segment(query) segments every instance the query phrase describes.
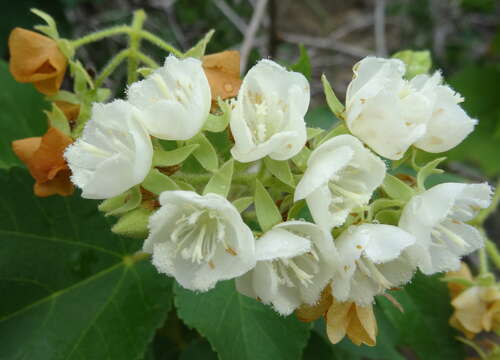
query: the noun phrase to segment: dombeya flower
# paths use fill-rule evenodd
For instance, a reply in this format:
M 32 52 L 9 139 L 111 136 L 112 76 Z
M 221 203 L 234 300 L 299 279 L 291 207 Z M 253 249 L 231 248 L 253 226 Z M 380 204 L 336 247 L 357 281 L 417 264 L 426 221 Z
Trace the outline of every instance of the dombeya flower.
M 346 98 L 346 123 L 350 131 L 382 156 L 394 160 L 400 159 L 409 147 L 413 144 L 417 147 L 429 152 L 441 152 L 449 150 L 460 143 L 473 129 L 477 121 L 470 118 L 458 105 L 463 99 L 448 86 L 442 84 L 442 75 L 438 71 L 432 76 L 420 74 L 409 81 L 404 79 L 405 67 L 404 63 L 397 59 L 388 59 L 367 57 L 354 66 L 354 78 L 348 88 Z
M 367 57 L 353 67 L 354 77 L 347 90 L 346 99 L 346 123 L 350 131 L 380 155 L 393 160 L 400 159 L 406 151 L 412 144 L 423 136 L 426 130 L 426 125 L 431 113 L 433 101 L 413 87 L 411 83 L 404 80 L 405 66 L 403 62 L 397 59 L 386 59 L 371 57 Z
M 161 193 L 159 200 L 162 207 L 150 217 L 150 235 L 145 241 L 143 248 L 145 252 L 153 254 L 152 260 L 158 271 L 174 277 L 184 287 L 191 290 L 206 291 L 214 287 L 219 280 L 230 279 L 241 275 L 255 266 L 255 242 L 252 232 L 242 219 L 236 208 L 222 196 L 210 193 L 202 196 L 190 191 L 169 191 Z
M 164 66 L 156 70 L 144 80 L 132 84 L 128 90 L 128 100 L 144 113 L 143 121 L 150 134 L 161 139 L 174 140 L 187 140 L 197 134 L 201 129 L 209 114 L 211 103 L 211 94 L 209 84 L 202 67 L 201 61 L 191 58 L 181 60 L 169 55 L 166 60 Z
M 72 172 L 71 181 L 82 189 L 82 197 L 93 199 L 104 199 L 116 196 L 143 181 L 150 169 L 151 165 L 153 152 L 150 137 L 141 122 L 141 114 L 135 107 L 122 100 L 117 100 L 108 104 L 94 104 L 90 121 L 86 124 L 82 136 L 72 145 L 68 147 L 65 153 L 65 157 Z
M 305 144 L 307 135 L 304 117 L 308 108 L 310 99 L 309 86 L 308 82 L 302 74 L 288 71 L 271 60 L 262 60 L 249 70 L 243 81 L 235 107 L 232 111 L 230 125 L 235 142 L 235 146 L 231 150 L 233 157 L 240 162 L 250 162 L 268 156 L 276 160 L 286 160 L 297 154 Z
M 351 210 L 367 204 L 376 188 L 380 186 L 385 176 L 386 167 L 383 161 L 363 146 L 359 140 L 350 135 L 339 135 L 327 141 L 313 151 L 308 161 L 308 166 L 295 191 L 294 200 L 297 201 L 305 198 L 315 222 L 328 229 L 343 224 Z
M 401 255 L 403 250 L 416 242 L 414 236 L 395 226 L 379 224 L 363 224 L 358 226 L 352 226 L 345 230 L 336 241 L 337 250 L 343 267 L 340 273 L 335 273 L 332 279 L 332 294 L 338 301 L 353 301 L 362 307 L 371 304 L 375 295 L 382 293 L 386 290 L 408 282 L 413 275 L 414 267 L 405 257 Z
M 338 266 L 339 260 L 330 234 L 314 224 L 302 221 L 289 221 L 277 225 L 263 235 L 256 243 L 256 255 L 257 263 L 254 269 L 236 280 L 236 285 L 239 292 L 250 297 L 257 298 L 266 304 L 271 304 L 280 314 L 287 315 L 302 304 L 313 304 L 317 302 L 322 291 L 329 281 Z
M 404 208 L 398 225 L 416 237 L 416 243 L 404 251 L 410 259 L 422 272 L 428 275 L 442 271 L 455 270 L 460 267 L 460 257 L 470 253 L 483 246 L 483 238 L 476 228 L 465 223 L 473 218 L 480 209 L 489 206 L 491 194 L 491 188 L 486 183 L 478 184 L 444 183 L 435 186 L 411 199 Z
M 416 147 L 429 152 L 435 153 L 447 151 L 461 143 L 473 130 L 478 120 L 471 119 L 460 106 L 459 103 L 463 102 L 463 98 L 448 86 L 442 84 L 442 75 L 437 71 L 432 77 L 425 75 L 419 75 L 412 80 L 412 85 L 418 89 L 422 89 L 434 103 L 431 116 L 428 121 L 425 134 L 415 143 Z

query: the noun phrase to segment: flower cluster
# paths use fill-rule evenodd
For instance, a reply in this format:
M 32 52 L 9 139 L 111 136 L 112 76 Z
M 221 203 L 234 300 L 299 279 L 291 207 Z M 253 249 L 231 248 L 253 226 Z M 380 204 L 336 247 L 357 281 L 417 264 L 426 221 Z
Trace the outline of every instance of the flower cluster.
M 297 316 L 307 322 L 326 315 L 329 338 L 335 343 L 347 335 L 357 344 L 375 345 L 377 326 L 372 307 L 375 297 L 409 282 L 417 269 L 428 275 L 460 268 L 460 258 L 484 246 L 481 232 L 469 222 L 492 201 L 489 184 L 445 183 L 426 188 L 426 180 L 442 159 L 434 160 L 421 167 L 415 164 L 415 155 L 421 150 L 432 153 L 445 152 L 460 143 L 477 124 L 458 106 L 463 98 L 444 83 L 440 72 L 407 78 L 406 65 L 401 60 L 367 57 L 354 66 L 354 77 L 348 88 L 345 107 L 338 100 L 324 77 L 326 100 L 340 121 L 328 131 L 308 128 L 304 119 L 311 99 L 307 77 L 264 58 L 239 79 L 239 53 L 229 52 L 204 56 L 205 42 L 202 48 L 168 56 L 163 66 L 142 68 L 143 81 L 133 81 L 137 73 L 132 74 L 125 98 L 108 102 L 93 88 L 91 101 L 83 102 L 78 125 L 71 127 L 71 138 L 55 129 L 41 139 L 13 143 L 15 152 L 29 165 L 40 189 L 58 179 L 60 172 L 68 172 L 84 198 L 104 200 L 98 209 L 119 218 L 112 231 L 145 239 L 142 251 L 152 254 L 152 262 L 159 272 L 175 278 L 181 286 L 194 291 L 209 291 L 221 280 L 235 279 L 237 291 L 271 306 L 283 316 L 297 311 Z M 59 143 L 57 162 L 43 165 L 32 160 L 47 153 L 44 143 Z M 55 68 L 49 84 L 51 93 L 66 63 L 51 58 L 45 62 Z M 412 156 L 413 174 L 398 173 L 398 166 Z M 30 78 L 39 87 L 48 80 L 34 74 Z M 457 310 L 456 321 L 471 331 Z M 459 306 L 464 293 L 453 300 Z M 25 33 L 15 31 L 12 41 Z M 13 57 L 22 55 L 14 46 Z M 16 66 L 10 66 L 15 74 L 21 73 Z
M 236 206 L 237 198 L 231 203 L 225 195 L 232 195 L 230 174 L 215 170 L 202 196 L 193 190 L 172 189 L 159 192 L 159 207 L 149 219 L 149 234 L 144 244 L 144 251 L 151 253 L 153 263 L 160 272 L 174 277 L 186 289 L 206 291 L 214 287 L 217 281 L 236 278 L 237 291 L 271 306 L 285 316 L 303 305 L 315 305 L 325 287 L 330 286 L 334 307 L 349 313 L 351 304 L 359 311 L 371 306 L 375 296 L 407 283 L 417 268 L 426 274 L 458 269 L 462 256 L 480 248 L 483 242 L 478 230 L 467 224 L 479 210 L 489 205 L 491 189 L 487 184 L 444 183 L 428 189 L 416 189 L 388 173 L 386 162 L 375 154 L 398 160 L 411 145 L 429 151 L 444 151 L 459 143 L 472 129 L 475 121 L 467 117 L 458 105 L 460 97 L 442 82 L 440 74 L 418 76 L 409 81 L 403 79 L 405 65 L 397 59 L 366 58 L 355 66 L 354 78 L 349 87 L 344 117 L 349 132 L 334 136 L 318 136 L 307 144 L 307 129 L 304 119 L 309 103 L 309 84 L 302 74 L 289 71 L 271 60 L 262 60 L 249 70 L 234 101 L 220 104 L 225 110 L 234 143 L 229 156 L 243 166 L 242 174 L 268 185 L 270 176 L 283 183 L 283 172 L 292 174 L 288 189 L 271 191 L 277 197 L 289 195 L 289 209 L 275 207 L 276 200 L 261 183 L 253 198 L 261 231 L 253 232 Z M 145 182 L 150 173 L 155 154 L 151 138 L 190 143 L 212 119 L 210 86 L 200 61 L 192 58 L 180 59 L 170 55 L 162 67 L 128 88 L 128 100 L 94 105 L 92 116 L 79 139 L 66 150 L 65 156 L 73 173 L 72 180 L 82 191 L 82 196 L 97 199 L 109 199 Z M 296 205 L 306 209 L 306 204 L 313 221 L 294 219 L 289 210 Z M 292 161 L 303 151 L 308 160 L 302 174 Z M 410 193 L 408 197 L 390 196 L 398 186 Z M 261 168 L 256 172 L 245 166 L 247 162 Z M 329 311 L 327 316 L 341 317 L 339 311 Z M 162 172 L 174 181 L 179 174 Z M 386 213 L 394 215 L 392 221 L 383 220 Z M 273 219 L 274 209 L 280 215 Z M 335 334 L 334 341 L 343 338 Z

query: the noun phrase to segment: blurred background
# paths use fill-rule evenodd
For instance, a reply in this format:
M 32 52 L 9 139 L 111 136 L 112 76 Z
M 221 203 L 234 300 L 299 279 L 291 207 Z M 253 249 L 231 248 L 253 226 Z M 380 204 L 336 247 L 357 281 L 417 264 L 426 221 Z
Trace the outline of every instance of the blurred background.
M 242 54 L 242 74 L 261 57 L 269 57 L 285 65 L 294 64 L 299 58 L 299 45 L 303 45 L 310 59 L 312 100 L 308 121 L 311 127 L 331 122 L 331 112 L 326 108 L 320 80 L 321 73 L 326 74 L 341 101 L 352 75 L 352 65 L 367 55 L 389 56 L 399 50 L 431 50 L 434 70 L 440 69 L 451 86 L 465 97 L 464 107 L 470 115 L 480 120 L 476 130 L 466 141 L 446 155 L 449 159 L 445 166 L 455 176 L 472 181 L 488 181 L 495 185 L 500 171 L 500 1 L 494 0 L 266 0 L 18 0 L 5 2 L 0 14 L 0 56 L 8 61 L 7 37 L 14 26 L 30 28 L 41 21 L 28 10 L 34 7 L 49 13 L 56 19 L 61 35 L 68 38 L 75 38 L 102 28 L 130 22 L 132 11 L 142 7 L 148 14 L 146 28 L 182 50 L 190 49 L 210 28 L 216 30 L 206 53 L 212 53 L 228 49 L 239 49 Z M 126 45 L 126 38 L 118 36 L 79 49 L 77 56 L 90 71 L 98 71 L 115 54 Z M 127 80 L 124 66 L 106 83 L 120 96 Z M 489 219 L 487 230 L 491 238 L 498 243 L 500 238 L 500 218 L 497 213 Z M 164 54 L 152 47 L 146 52 L 159 61 Z M 165 329 L 179 320 L 170 317 Z

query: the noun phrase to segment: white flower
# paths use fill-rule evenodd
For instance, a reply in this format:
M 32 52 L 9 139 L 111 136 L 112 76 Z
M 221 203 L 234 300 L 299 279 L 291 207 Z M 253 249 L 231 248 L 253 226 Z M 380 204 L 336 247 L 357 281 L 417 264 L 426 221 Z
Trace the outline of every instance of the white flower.
M 219 280 L 230 279 L 241 275 L 255 266 L 255 242 L 252 232 L 244 222 L 236 208 L 227 200 L 221 196 L 212 193 L 202 196 L 190 191 L 168 191 L 162 193 L 159 198 L 161 206 L 159 210 L 151 216 L 149 225 L 150 233 L 143 246 L 144 251 L 153 254 L 152 261 L 158 271 L 174 277 L 184 287 L 191 290 L 206 291 L 214 287 Z
M 122 100 L 117 100 L 108 104 L 94 104 L 90 121 L 86 124 L 82 136 L 72 145 L 68 147 L 64 155 L 72 172 L 71 181 L 82 189 L 82 197 L 93 199 L 104 199 L 116 196 L 142 182 L 150 170 L 153 151 L 150 137 L 141 122 L 141 115 L 135 107 Z
M 409 258 L 424 273 L 428 275 L 438 272 L 458 269 L 460 265 L 460 257 L 472 252 L 483 246 L 483 240 L 479 230 L 465 223 L 473 218 L 480 209 L 489 206 L 491 194 L 491 188 L 486 183 L 478 184 L 446 183 L 437 185 L 426 191 L 413 197 L 404 208 L 398 225 L 416 237 L 416 243 L 405 251 Z
M 471 119 L 459 105 L 463 100 L 460 94 L 456 93 L 448 86 L 442 84 L 442 75 L 437 71 L 432 77 L 425 75 L 416 76 L 412 81 L 412 85 L 424 92 L 434 103 L 431 116 L 427 124 L 426 131 L 424 135 L 415 144 L 416 147 L 428 152 L 436 153 L 447 151 L 461 143 L 473 130 L 478 120 Z
M 230 127 L 235 140 L 235 145 L 231 151 L 234 158 L 241 162 L 255 161 L 268 155 L 274 160 L 286 160 L 297 154 L 305 144 L 307 135 L 304 119 L 310 101 L 309 85 L 306 79 L 302 74 L 288 71 L 271 60 L 262 60 L 250 69 L 244 79 L 238 95 L 237 101 L 231 115 Z
M 427 152 L 443 152 L 455 147 L 472 131 L 477 121 L 469 117 L 458 104 L 464 100 L 448 86 L 442 84 L 442 76 L 438 71 L 433 75 L 418 75 L 409 81 L 402 79 L 406 69 L 404 63 L 397 59 L 388 59 L 367 57 L 354 66 L 354 78 L 348 87 L 346 99 L 346 123 L 350 131 L 382 156 L 394 160 L 400 159 L 411 144 Z
M 187 140 L 197 134 L 201 129 L 209 114 L 211 103 L 211 94 L 209 84 L 199 60 L 192 58 L 180 60 L 173 56 L 169 56 L 166 60 L 164 66 L 156 70 L 144 80 L 131 85 L 128 91 L 128 100 L 144 113 L 144 123 L 150 134 L 156 137 L 169 140 Z
M 363 224 L 358 226 L 352 226 L 345 230 L 336 241 L 336 244 L 343 268 L 341 272 L 334 274 L 332 281 L 332 294 L 338 301 L 353 301 L 362 307 L 371 304 L 375 295 L 383 293 L 385 290 L 396 287 L 409 281 L 413 275 L 415 267 L 401 254 L 403 250 L 415 242 L 415 237 L 395 226 L 379 224 Z
M 341 135 L 328 140 L 312 152 L 308 161 L 308 166 L 295 191 L 294 200 L 297 201 L 305 198 L 315 222 L 328 230 L 333 227 L 342 225 L 351 211 L 367 204 L 376 188 L 381 185 L 385 176 L 386 167 L 383 161 L 364 147 L 360 141 L 351 135 Z
M 413 81 L 409 82 L 403 79 L 405 71 L 405 66 L 403 62 L 397 59 L 386 59 L 371 57 L 367 57 L 353 67 L 354 77 L 348 88 L 346 96 L 346 123 L 350 131 L 382 156 L 394 160 L 400 159 L 409 147 L 424 135 L 426 130 L 426 124 L 430 118 L 434 102 L 433 98 L 414 86 Z
M 289 221 L 275 226 L 256 241 L 256 255 L 257 263 L 254 269 L 236 280 L 236 285 L 239 292 L 251 297 L 260 299 L 263 303 L 272 305 L 281 315 L 287 315 L 303 303 L 312 305 L 318 301 L 321 292 L 328 283 L 339 264 L 338 258 L 331 235 L 314 224 L 302 221 Z

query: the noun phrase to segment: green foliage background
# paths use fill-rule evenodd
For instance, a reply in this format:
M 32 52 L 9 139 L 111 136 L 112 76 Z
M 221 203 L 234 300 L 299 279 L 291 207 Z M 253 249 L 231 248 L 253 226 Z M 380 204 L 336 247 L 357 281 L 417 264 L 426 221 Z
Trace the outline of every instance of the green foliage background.
M 33 181 L 27 170 L 10 149 L 11 140 L 44 134 L 46 121 L 42 111 L 49 105 L 30 85 L 15 83 L 8 71 L 8 65 L 4 60 L 0 66 L 0 263 L 0 359 L 143 359 L 147 360 L 174 359 L 255 359 L 259 360 L 298 359 L 391 359 L 453 360 L 466 358 L 465 348 L 456 339 L 457 333 L 447 325 L 451 310 L 446 286 L 436 277 L 417 276 L 405 289 L 391 292 L 406 310 L 402 313 L 383 297 L 378 298 L 376 309 L 379 331 L 376 348 L 356 347 L 346 339 L 334 347 L 328 342 L 323 320 L 312 324 L 301 323 L 293 316 L 283 318 L 266 306 L 236 293 L 232 280 L 221 283 L 205 295 L 184 290 L 167 277 L 159 275 L 147 259 L 135 253 L 142 246 L 140 241 L 116 237 L 109 230 L 112 224 L 97 211 L 97 202 L 81 199 L 77 192 L 70 198 L 53 197 L 41 199 L 32 195 Z M 467 99 L 463 107 L 480 121 L 477 131 L 461 145 L 449 153 L 449 168 L 457 170 L 459 176 L 492 180 L 500 173 L 500 101 L 499 32 L 491 40 L 489 55 L 475 62 L 467 61 L 468 40 L 450 47 L 439 65 L 455 69 L 448 75 L 449 83 Z M 52 1 L 28 0 L 8 3 L 0 16 L 0 50 L 7 60 L 6 38 L 14 26 L 29 27 L 39 21 L 27 11 L 31 7 L 38 7 L 50 13 L 57 19 L 63 35 L 72 36 L 74 29 L 67 15 L 79 7 L 101 6 L 105 1 L 56 0 Z M 225 49 L 241 40 L 227 22 L 217 21 L 220 16 L 209 1 L 179 1 L 177 18 L 183 26 L 199 26 L 201 34 L 208 25 L 214 24 L 219 33 L 209 48 L 211 52 Z M 309 126 L 328 128 L 336 121 L 323 104 L 311 109 L 307 119 Z M 495 11 L 494 2 L 466 0 L 461 5 L 468 11 L 483 13 Z M 159 36 L 172 40 L 172 32 L 153 16 L 150 21 L 159 28 Z M 109 23 L 125 21 L 130 14 L 118 8 Z M 418 19 L 423 16 L 423 8 L 409 7 L 407 16 Z M 248 16 L 252 9 L 239 3 L 233 4 L 243 18 Z M 95 58 L 96 67 L 107 59 Z M 436 176 L 432 182 L 446 181 Z M 402 11 L 395 5 L 389 11 Z

